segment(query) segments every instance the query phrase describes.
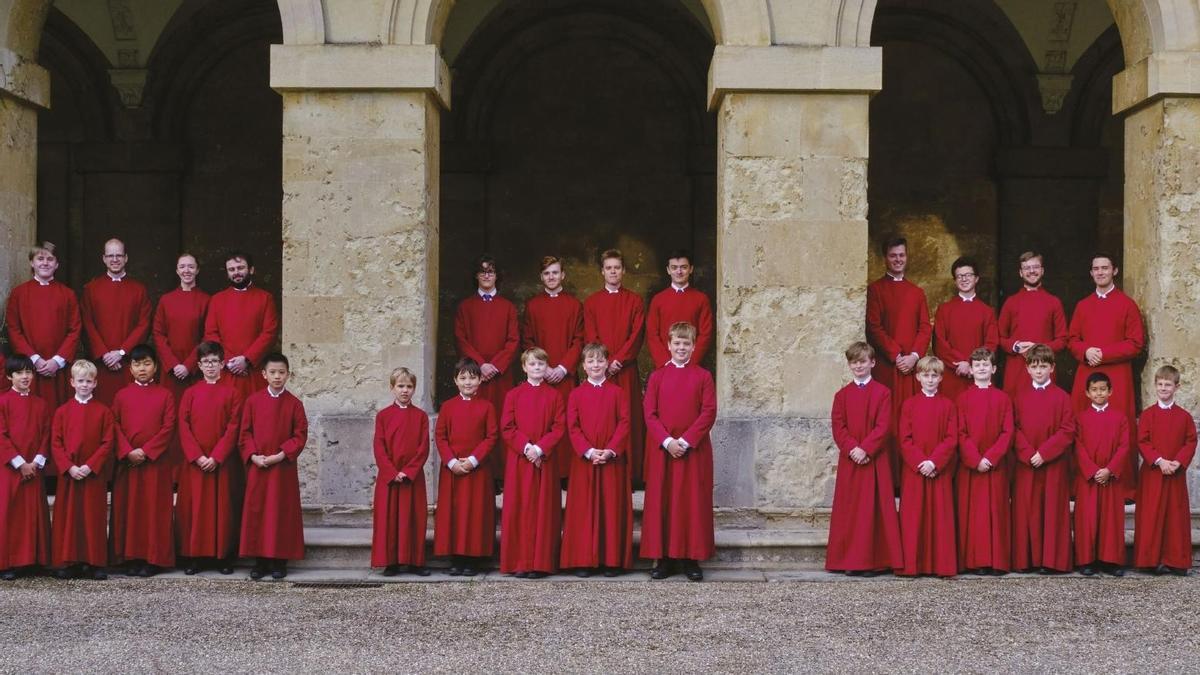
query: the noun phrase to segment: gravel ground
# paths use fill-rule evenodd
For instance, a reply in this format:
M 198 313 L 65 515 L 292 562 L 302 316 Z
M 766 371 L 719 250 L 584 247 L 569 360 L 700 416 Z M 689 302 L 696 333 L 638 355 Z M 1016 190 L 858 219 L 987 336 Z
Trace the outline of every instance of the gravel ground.
M 579 671 L 600 672 L 965 671 L 1196 672 L 1200 667 L 1200 579 L 1139 577 L 1122 579 L 1036 578 L 933 580 L 854 580 L 816 575 L 804 581 L 678 583 L 630 581 L 557 581 L 494 583 L 408 583 L 371 587 L 329 588 L 224 580 L 115 578 L 106 582 L 24 580 L 0 585 L 0 628 L 5 646 L 0 672 L 376 672 Z

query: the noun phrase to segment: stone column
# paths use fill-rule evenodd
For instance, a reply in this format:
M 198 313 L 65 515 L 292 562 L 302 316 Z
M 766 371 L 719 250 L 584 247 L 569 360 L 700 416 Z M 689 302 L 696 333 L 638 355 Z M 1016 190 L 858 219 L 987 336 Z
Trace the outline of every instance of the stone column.
M 772 510 L 808 509 L 830 505 L 836 461 L 828 417 L 833 394 L 846 380 L 844 348 L 864 334 L 867 234 L 868 103 L 871 93 L 881 88 L 882 52 L 874 48 L 734 47 L 717 47 L 710 73 L 710 102 L 719 112 L 718 187 L 718 392 L 719 400 L 717 505 Z
M 4 48 L 0 48 L 0 173 L 4 176 L 0 181 L 0 291 L 0 300 L 6 301 L 12 287 L 28 278 L 30 274 L 26 252 L 36 238 L 37 170 L 37 126 L 38 110 L 50 106 L 50 81 L 48 72 L 36 64 Z
M 283 94 L 283 346 L 293 362 L 296 391 L 303 395 L 311 423 L 309 447 L 302 462 L 303 501 L 309 506 L 368 505 L 375 472 L 371 443 L 375 410 L 390 401 L 387 377 L 393 367 L 404 365 L 419 377 L 417 404 L 432 411 L 437 316 L 439 140 L 440 111 L 449 102 L 448 71 L 434 46 L 277 46 L 272 47 L 271 86 Z

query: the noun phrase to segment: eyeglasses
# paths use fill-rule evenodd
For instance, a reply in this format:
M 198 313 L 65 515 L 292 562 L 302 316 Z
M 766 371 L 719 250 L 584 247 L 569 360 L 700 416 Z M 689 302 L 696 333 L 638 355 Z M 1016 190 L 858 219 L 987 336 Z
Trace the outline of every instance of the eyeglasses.
M 977 275 L 973 273 L 968 273 L 964 274 L 956 274 L 955 277 L 956 280 L 970 280 L 976 277 Z
M 222 361 L 218 359 L 202 359 L 199 361 L 199 365 L 204 366 L 218 366 L 222 365 Z
M 494 276 L 498 273 L 493 269 L 482 269 L 477 271 L 477 274 L 483 276 Z

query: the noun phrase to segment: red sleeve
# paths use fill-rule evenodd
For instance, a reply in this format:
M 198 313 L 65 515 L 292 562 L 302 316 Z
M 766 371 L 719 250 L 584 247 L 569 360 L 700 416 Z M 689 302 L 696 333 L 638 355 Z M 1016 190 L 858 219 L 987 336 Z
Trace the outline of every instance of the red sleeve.
M 502 374 L 508 372 L 515 361 L 520 342 L 519 332 L 515 305 L 508 303 L 505 321 L 505 328 L 506 334 L 504 346 L 500 351 L 495 354 L 491 362 Z
M 877 348 L 877 358 L 887 364 L 894 364 L 894 359 L 901 350 L 900 344 L 889 335 L 885 330 L 882 323 L 883 303 L 879 295 L 876 285 L 872 283 L 868 286 L 867 293 L 866 318 L 866 332 L 869 342 Z
M 934 354 L 946 364 L 947 370 L 951 370 L 955 363 L 965 360 L 965 356 L 956 350 L 950 343 L 947 335 L 950 321 L 948 303 L 943 303 L 936 311 L 934 323 Z
M 261 453 L 254 439 L 256 406 L 255 398 L 251 397 L 246 400 L 242 407 L 238 443 L 240 447 L 240 455 L 243 463 L 248 462 L 253 455 Z
M 385 415 L 383 410 L 376 415 L 373 442 L 373 451 L 380 478 L 385 482 L 389 482 L 395 479 L 400 472 L 393 463 L 388 452 L 384 422 Z
M 1069 397 L 1064 395 L 1061 399 L 1061 404 L 1063 412 L 1059 425 L 1055 432 L 1040 445 L 1037 450 L 1045 462 L 1055 461 L 1065 454 L 1072 445 L 1075 435 L 1076 424 Z
M 634 300 L 630 308 L 631 316 L 631 331 L 626 343 L 616 350 L 616 355 L 612 356 L 610 360 L 620 361 L 624 367 L 630 363 L 635 363 L 642 346 L 644 322 L 644 308 L 640 297 L 633 296 Z
M 1115 343 L 1099 345 L 1103 355 L 1103 364 L 1120 363 L 1130 361 L 1140 355 L 1145 346 L 1145 336 L 1144 327 L 1139 310 L 1130 299 L 1122 318 L 1124 339 Z
M 404 467 L 403 471 L 410 480 L 414 477 L 422 473 L 429 456 L 429 425 L 428 416 L 421 412 L 418 415 L 419 420 L 418 439 L 419 446 L 411 461 Z
M 1130 437 L 1128 425 L 1128 419 L 1122 415 L 1117 436 L 1117 448 L 1106 467 L 1114 477 L 1120 478 L 1126 466 L 1126 460 L 1130 451 Z
M 574 452 L 581 457 L 592 447 L 583 433 L 580 424 L 577 396 L 572 395 L 568 397 L 567 406 L 567 434 Z
M 1181 468 L 1186 471 L 1187 467 L 1191 464 L 1197 448 L 1197 432 L 1194 420 L 1189 412 L 1184 411 L 1185 418 L 1185 434 L 1184 443 L 1176 455 L 1175 460 L 1180 462 Z
M 451 460 L 456 459 L 450 444 L 449 437 L 450 432 L 449 427 L 449 414 L 453 411 L 448 409 L 450 406 L 443 404 L 435 426 L 435 443 L 438 450 L 442 465 L 448 465 Z
M 1060 352 L 1067 347 L 1068 333 L 1067 324 L 1063 307 L 1061 301 L 1057 298 L 1053 298 L 1054 307 L 1052 311 L 1053 333 L 1054 337 L 1049 346 L 1056 353 Z
M 199 341 L 185 358 L 183 365 L 187 368 L 190 373 L 196 372 L 199 357 L 198 353 Z M 200 323 L 202 330 L 207 320 L 207 314 L 208 308 L 211 298 L 206 298 L 202 301 L 200 313 Z
M 1080 476 L 1086 481 L 1091 481 L 1100 468 L 1092 459 L 1090 451 L 1083 441 L 1084 429 L 1082 425 L 1078 425 L 1076 432 L 1076 449 L 1075 456 Z
M 860 440 L 859 445 L 870 457 L 874 458 L 882 451 L 887 444 L 890 432 L 892 408 L 890 391 L 880 384 L 878 400 L 873 400 L 877 397 L 873 396 L 869 404 L 876 405 L 877 411 L 874 425 L 864 438 Z
M 706 356 L 712 345 L 714 334 L 714 320 L 709 299 L 705 295 L 702 299 L 699 316 L 699 321 L 695 360 L 699 362 Z
M 959 428 L 959 450 L 964 464 L 972 470 L 977 470 L 983 456 L 974 440 L 970 437 L 968 404 L 966 396 L 960 396 L 957 405 Z
M 1139 417 L 1138 422 L 1138 449 L 1145 463 L 1152 465 L 1162 457 L 1161 453 L 1154 447 L 1152 439 L 1152 428 L 1154 421 L 1154 409 L 1157 405 L 1152 405 L 1144 410 Z
M 517 422 L 516 409 L 519 388 L 514 388 L 505 395 L 500 425 L 502 437 L 505 444 L 510 452 L 517 455 L 523 455 L 525 446 L 531 442 L 527 435 L 522 432 Z
M 164 297 L 160 299 L 155 311 L 152 326 L 153 343 L 164 370 L 170 370 L 180 364 L 169 344 L 168 333 L 168 325 Z
M 956 456 L 958 443 L 957 428 L 957 410 L 953 403 L 947 403 L 948 416 L 945 434 L 942 440 L 934 449 L 930 458 L 934 463 L 936 470 L 940 473 L 953 463 Z
M 930 314 L 928 308 L 927 300 L 924 292 L 918 289 L 919 295 L 918 312 L 918 329 L 914 339 L 912 347 L 910 351 L 923 356 L 928 351 L 932 334 L 932 326 L 930 322 Z
M 532 298 L 526 302 L 524 316 L 523 316 L 520 330 L 522 350 L 526 351 L 538 346 L 534 341 L 535 327 L 533 317 L 535 304 Z
M 985 341 L 984 346 L 994 353 L 998 352 L 999 346 L 999 333 L 997 319 L 994 311 L 989 308 L 986 313 L 985 322 Z
M 625 456 L 629 449 L 629 438 L 631 426 L 630 415 L 630 396 L 623 390 L 619 390 L 617 412 L 617 422 L 605 448 L 612 450 L 618 456 Z
M 16 457 L 20 454 L 12 441 L 9 429 L 9 408 L 6 402 L 0 397 L 0 464 L 7 465 Z
M 998 322 L 998 338 L 1000 342 L 1000 346 L 1006 354 L 1014 354 L 1013 347 L 1017 339 L 1013 334 L 1014 328 L 1014 313 L 1011 308 L 1014 302 L 1015 296 L 1011 296 L 1006 300 L 1002 306 Z
M 469 342 L 468 335 L 467 301 L 463 300 L 459 305 L 456 312 L 454 332 L 457 350 L 460 356 L 470 358 L 481 365 L 488 362 L 476 348 Z
M 574 312 L 574 325 L 569 345 L 567 349 L 562 356 L 560 365 L 567 369 L 569 375 L 573 377 L 577 370 L 584 341 L 584 313 L 581 306 L 578 311 Z
M 660 293 L 652 298 L 646 316 L 646 336 L 645 340 L 654 368 L 661 367 L 670 358 L 669 351 L 660 334 L 661 324 L 662 302 Z
M 145 287 L 139 284 L 136 288 L 138 296 L 136 300 L 138 307 L 136 313 L 136 322 L 131 331 L 119 348 L 127 352 L 131 351 L 135 346 L 145 341 L 150 329 L 150 325 L 152 309 Z
M 305 447 L 308 439 L 308 425 L 306 412 L 302 403 L 299 399 L 292 397 L 290 401 L 291 413 L 291 426 L 289 436 L 280 446 L 278 451 L 283 452 L 286 460 L 295 463 Z
M 844 388 L 835 393 L 831 413 L 832 431 L 835 444 L 839 450 L 839 454 L 843 457 L 848 457 L 849 452 L 860 445 L 859 441 L 849 432 L 847 420 Z
M 236 449 L 243 405 L 243 400 L 241 394 L 234 390 L 232 404 L 225 430 L 211 452 L 210 457 L 222 465 Z
M 55 466 L 60 475 L 67 475 L 68 471 L 75 464 L 67 454 L 65 446 L 65 428 L 66 409 L 61 407 L 54 414 L 52 426 L 51 450 Z
M 94 359 L 98 359 L 111 350 L 105 343 L 96 322 L 96 307 L 97 299 L 93 297 L 95 292 L 93 283 L 88 283 L 84 288 L 81 311 L 83 328 L 90 348 L 90 356 Z
M 658 402 L 661 378 L 658 370 L 654 370 L 649 377 L 646 390 L 643 395 L 643 402 L 644 422 L 648 438 L 655 442 L 654 448 L 647 448 L 647 450 L 656 449 L 662 450 L 662 444 L 670 435 L 659 417 L 658 410 Z
M 113 415 L 111 410 L 105 409 L 102 414 L 101 433 L 98 445 L 96 449 L 85 463 L 91 470 L 94 475 L 103 476 L 109 465 L 114 455 L 115 436 Z
M 1032 456 L 1038 451 L 1027 438 L 1022 423 L 1015 423 L 1025 416 L 1025 414 L 1016 408 L 1014 401 L 1014 444 L 1015 454 L 1019 462 L 1030 467 Z
M 709 433 L 715 421 L 717 412 L 717 402 L 714 383 L 712 377 L 705 371 L 701 371 L 705 374 L 701 379 L 701 409 L 697 417 L 682 434 L 682 438 L 687 442 L 690 447 L 696 447 Z
M 278 332 L 278 315 L 274 297 L 264 291 L 264 297 L 262 321 L 262 327 L 260 333 L 244 351 L 242 355 L 246 357 L 249 362 L 255 366 L 261 365 L 261 362 L 274 343 Z
M 182 450 L 188 463 L 192 463 L 202 457 L 204 453 L 192 429 L 192 409 L 194 402 L 194 397 L 190 389 L 184 393 L 181 401 L 179 415 L 179 438 Z
M 1084 343 L 1082 335 L 1086 312 L 1084 301 L 1081 301 L 1077 306 L 1070 322 L 1068 341 L 1068 349 L 1074 358 L 1081 363 L 1085 363 L 1085 354 L 1087 349 L 1091 346 Z
M 537 439 L 536 445 L 541 448 L 544 455 L 548 457 L 553 455 L 556 448 L 565 433 L 565 417 L 561 395 L 555 390 L 555 394 L 551 399 L 551 421 L 550 426 L 542 436 Z
M 122 421 L 124 404 L 119 391 L 111 409 L 115 422 L 116 452 L 117 460 L 125 459 L 134 448 L 124 430 Z
M 489 404 L 486 407 L 485 430 L 485 436 L 476 446 L 471 453 L 480 464 L 490 455 L 498 441 L 499 433 L 497 418 L 495 410 L 493 406 Z
M 163 398 L 165 402 L 161 426 L 157 432 L 143 444 L 142 448 L 150 461 L 157 461 L 167 449 L 176 431 L 176 420 L 177 414 L 174 396 L 168 392 Z
M 224 344 L 221 338 L 219 318 L 222 310 L 219 301 L 221 292 L 211 297 L 204 322 L 204 332 L 203 341 L 213 341 L 223 345 Z
M 1002 403 L 1003 411 L 1002 411 L 1000 432 L 995 441 L 984 453 L 984 457 L 994 466 L 998 466 L 1005 455 L 1011 450 L 1013 442 L 1013 414 L 1011 402 L 1006 395 L 1000 394 L 1004 396 Z
M 906 466 L 915 472 L 924 460 L 923 454 L 916 444 L 913 431 L 913 411 L 912 398 L 902 404 L 901 413 L 899 421 L 899 442 L 901 458 Z
M 5 313 L 5 323 L 7 328 L 10 345 L 14 353 L 22 353 L 30 357 L 37 353 L 25 333 L 25 327 L 23 319 L 27 318 L 23 309 L 23 297 L 20 293 L 20 285 L 10 294 Z M 53 355 L 41 355 L 49 359 Z

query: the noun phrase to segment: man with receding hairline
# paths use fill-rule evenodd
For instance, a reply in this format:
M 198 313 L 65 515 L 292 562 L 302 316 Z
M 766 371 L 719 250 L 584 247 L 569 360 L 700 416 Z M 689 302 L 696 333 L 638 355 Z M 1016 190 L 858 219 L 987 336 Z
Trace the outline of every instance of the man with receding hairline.
M 128 370 L 128 352 L 145 340 L 149 332 L 152 309 L 146 288 L 143 284 L 129 277 L 126 268 L 128 259 L 124 243 L 114 237 L 105 243 L 102 259 L 107 271 L 86 284 L 83 291 L 81 306 L 83 327 L 87 338 L 89 356 L 97 366 L 98 374 L 95 398 L 106 406 L 111 407 L 116 395 L 131 379 Z

